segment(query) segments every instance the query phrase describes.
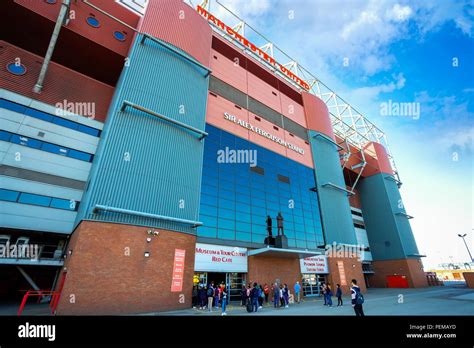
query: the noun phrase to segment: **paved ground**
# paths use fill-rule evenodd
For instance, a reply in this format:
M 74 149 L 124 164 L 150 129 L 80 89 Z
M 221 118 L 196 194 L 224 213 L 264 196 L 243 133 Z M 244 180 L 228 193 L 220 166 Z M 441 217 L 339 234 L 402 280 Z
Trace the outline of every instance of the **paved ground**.
M 369 289 L 364 295 L 365 299 L 364 310 L 367 315 L 469 315 L 474 316 L 474 290 L 457 286 L 446 286 L 442 287 L 433 287 L 422 289 Z M 255 313 L 247 313 L 244 307 L 229 305 L 227 311 L 228 316 L 261 315 L 350 315 L 354 315 L 349 297 L 343 297 L 344 307 L 324 307 L 322 299 L 314 298 L 306 300 L 300 304 L 294 304 L 287 308 L 275 309 L 269 305 Z M 211 312 L 195 309 L 188 309 L 170 312 L 150 313 L 144 315 L 189 315 L 193 316 L 206 315 L 220 316 L 220 310 Z M 48 304 L 37 304 L 31 303 L 26 306 L 23 315 L 49 315 L 49 309 Z M 20 304 L 12 303 L 10 304 L 0 304 L 0 315 L 16 315 Z M 337 303 L 334 297 L 332 303 Z
M 460 287 L 433 287 L 424 289 L 369 289 L 364 295 L 365 299 L 364 310 L 366 315 L 440 315 L 444 316 L 455 315 L 474 315 L 474 290 Z M 244 307 L 234 306 L 228 306 L 227 314 L 232 316 L 255 315 L 354 315 L 349 297 L 343 297 L 344 307 L 328 307 L 323 305 L 322 298 L 307 300 L 300 304 L 294 304 L 287 308 L 275 309 L 269 305 L 255 313 L 247 313 Z M 220 315 L 220 311 L 210 313 L 206 311 L 195 309 L 156 313 L 152 313 L 148 315 Z

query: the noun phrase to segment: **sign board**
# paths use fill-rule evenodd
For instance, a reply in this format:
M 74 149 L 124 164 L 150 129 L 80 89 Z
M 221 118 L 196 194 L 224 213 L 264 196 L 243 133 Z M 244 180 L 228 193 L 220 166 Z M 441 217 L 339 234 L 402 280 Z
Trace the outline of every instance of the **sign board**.
M 182 290 L 183 285 L 184 271 L 185 255 L 186 251 L 182 249 L 175 249 L 174 262 L 172 275 L 172 279 L 171 292 L 181 292 Z
M 269 139 L 277 143 L 303 155 L 305 150 L 288 142 L 287 142 L 279 137 L 275 136 L 260 128 L 254 126 L 248 122 L 237 118 L 237 117 L 226 112 L 224 112 L 224 118 L 229 121 L 233 122 L 251 131 Z
M 344 265 L 343 261 L 337 261 L 337 264 L 340 277 L 340 282 L 341 286 L 343 286 L 347 285 L 346 277 L 345 272 Z
M 248 269 L 247 256 L 247 249 L 245 248 L 224 246 L 199 243 L 196 243 L 195 252 L 195 264 L 194 269 L 195 271 L 216 272 L 237 272 L 246 273 Z
M 328 272 L 327 257 L 323 255 L 319 255 L 321 256 L 316 256 L 304 258 L 305 259 L 300 259 L 300 265 L 301 273 L 304 274 L 327 274 Z

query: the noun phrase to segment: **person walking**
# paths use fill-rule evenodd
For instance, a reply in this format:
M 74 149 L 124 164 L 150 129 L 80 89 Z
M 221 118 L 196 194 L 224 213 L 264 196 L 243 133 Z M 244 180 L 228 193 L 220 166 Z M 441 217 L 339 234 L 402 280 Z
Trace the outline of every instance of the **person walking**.
M 214 305 L 216 310 L 218 310 L 219 306 L 220 291 L 219 286 L 216 286 L 214 292 Z
M 220 290 L 221 300 L 221 310 L 222 316 L 227 315 L 226 311 L 227 301 L 227 290 L 224 283 L 222 283 L 220 287 L 221 291 Z
M 241 294 L 241 306 L 246 306 L 248 298 L 247 295 L 247 290 L 245 286 L 246 285 L 242 285 Z
M 197 286 L 193 286 L 192 295 L 192 308 L 196 308 L 198 305 L 198 291 Z
M 351 284 L 351 300 L 354 311 L 356 316 L 365 316 L 364 311 L 363 313 L 363 308 L 362 304 L 364 303 L 364 298 L 360 290 L 359 286 L 357 286 L 357 281 L 356 279 L 352 279 Z
M 258 304 L 259 302 L 259 309 L 262 309 L 263 307 L 264 295 L 264 291 L 261 285 L 258 285 L 259 291 Z
M 326 284 L 324 283 L 323 282 L 321 288 L 324 301 L 324 304 L 326 307 L 327 303 L 326 288 Z
M 205 309 L 206 305 L 207 298 L 206 289 L 203 284 L 200 285 L 199 294 L 199 298 L 200 308 L 198 309 Z
M 280 307 L 284 307 L 285 305 L 285 301 L 283 291 L 283 286 L 281 283 L 279 288 L 280 296 Z
M 214 282 L 211 282 L 208 287 L 207 290 L 207 298 L 208 300 L 207 304 L 209 312 L 213 312 L 212 311 L 214 296 L 215 289 L 214 288 Z
M 258 307 L 259 290 L 258 285 L 255 281 L 251 290 L 250 295 L 252 307 L 252 311 L 257 313 Z
M 288 308 L 289 306 L 289 289 L 287 284 L 285 282 L 283 289 L 283 293 L 285 308 Z
M 332 304 L 332 299 L 333 293 L 331 288 L 329 284 L 326 287 L 326 293 L 327 301 L 327 305 L 330 307 L 332 307 L 333 303 Z
M 336 284 L 337 288 L 336 292 L 336 296 L 338 300 L 337 306 L 343 306 L 342 294 L 342 290 L 340 286 L 340 284 Z
M 300 295 L 301 287 L 299 283 L 299 281 L 298 280 L 294 286 L 295 300 L 299 305 L 300 301 Z
M 268 284 L 265 284 L 263 289 L 264 291 L 265 303 L 268 304 L 268 299 L 270 290 Z
M 280 288 L 279 288 L 277 283 L 275 281 L 273 288 L 273 296 L 274 308 L 279 308 L 280 298 Z

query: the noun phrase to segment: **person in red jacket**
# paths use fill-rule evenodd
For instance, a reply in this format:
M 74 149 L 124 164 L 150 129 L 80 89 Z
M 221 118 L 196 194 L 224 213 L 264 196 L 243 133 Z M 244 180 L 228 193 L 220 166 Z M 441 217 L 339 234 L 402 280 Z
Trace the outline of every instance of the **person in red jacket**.
M 268 285 L 269 284 L 264 284 L 264 288 L 263 288 L 265 299 L 265 303 L 268 304 L 268 300 L 270 289 Z

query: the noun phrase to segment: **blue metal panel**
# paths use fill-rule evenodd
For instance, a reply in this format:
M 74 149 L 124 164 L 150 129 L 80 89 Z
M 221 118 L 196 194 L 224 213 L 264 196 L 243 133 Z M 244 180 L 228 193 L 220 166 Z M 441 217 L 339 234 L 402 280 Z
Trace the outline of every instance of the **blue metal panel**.
M 360 198 L 364 214 L 364 218 L 366 229 L 374 260 L 379 260 L 402 259 L 419 254 L 416 244 L 408 219 L 404 216 L 396 213 L 406 213 L 403 207 L 400 194 L 395 181 L 387 179 L 390 175 L 381 173 L 362 179 L 359 185 Z
M 345 184 L 337 146 L 328 141 L 326 136 L 318 132 L 310 130 L 309 133 L 310 144 L 315 168 L 316 186 L 319 196 L 320 207 L 323 226 L 327 244 L 332 244 L 333 242 L 351 244 L 357 244 L 355 232 L 348 198 L 345 192 L 325 184 L 331 183 L 345 189 Z
M 88 188 L 83 199 L 76 224 L 82 219 L 105 221 L 162 228 L 191 233 L 196 233 L 190 226 L 146 217 L 99 211 L 93 212 L 95 205 L 101 205 L 194 221 L 198 221 L 203 152 L 203 144 L 193 132 L 130 107 L 121 109 L 125 100 L 167 117 L 204 131 L 208 84 L 207 71 L 151 40 L 141 43 L 142 35 L 138 35 L 129 55 L 130 65 L 124 68 L 113 99 L 90 176 Z
M 51 232 L 56 233 L 71 234 L 73 225 L 76 218 L 77 212 L 31 205 L 0 201 L 0 226 L 6 228 L 10 228 L 30 230 Z

